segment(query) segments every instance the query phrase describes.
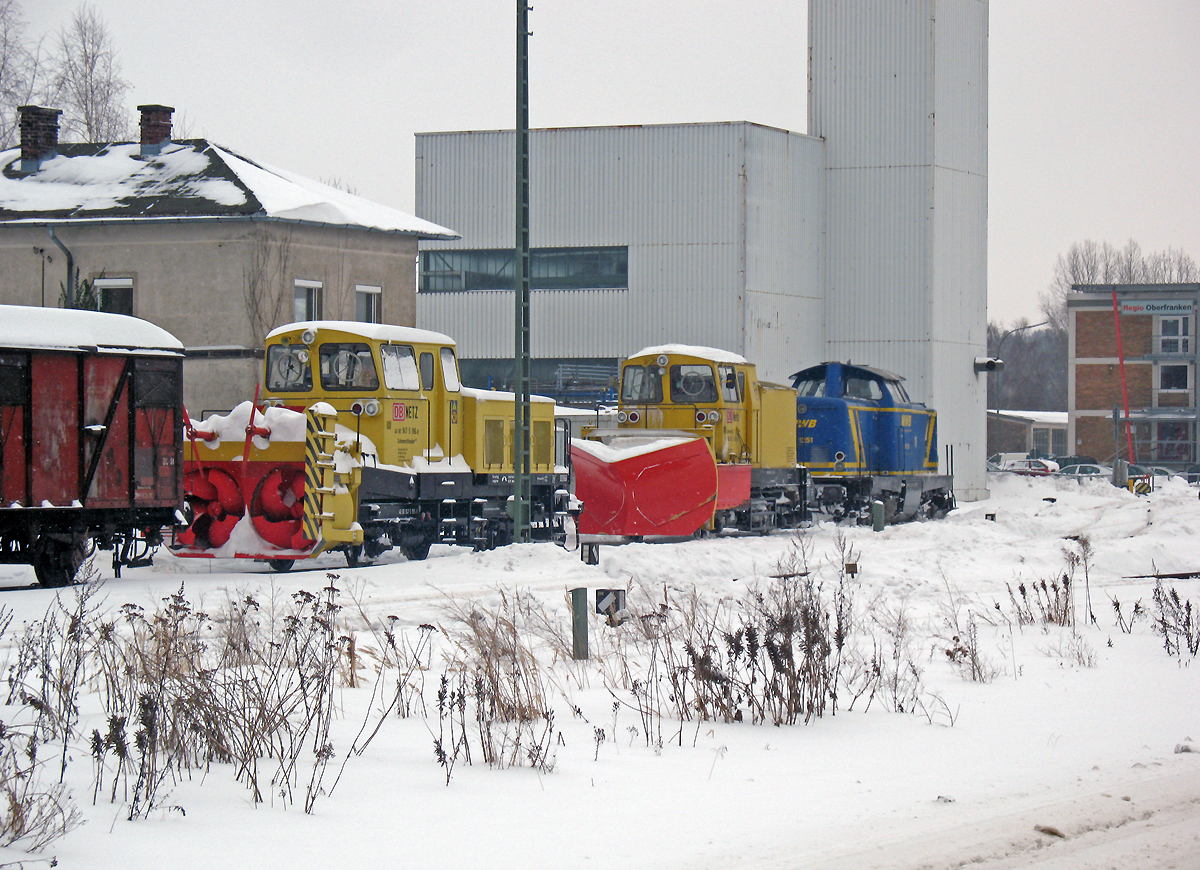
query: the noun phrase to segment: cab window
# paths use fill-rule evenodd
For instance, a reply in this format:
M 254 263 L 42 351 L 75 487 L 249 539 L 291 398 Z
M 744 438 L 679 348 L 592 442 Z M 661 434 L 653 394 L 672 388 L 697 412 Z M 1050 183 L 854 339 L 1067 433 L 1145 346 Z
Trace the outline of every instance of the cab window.
M 721 392 L 723 400 L 728 403 L 740 404 L 742 392 L 737 372 L 730 366 L 719 366 L 718 370 L 721 386 Z
M 459 392 L 461 385 L 458 376 L 455 355 L 452 348 L 444 347 L 441 350 L 441 362 L 445 387 L 448 392 Z
M 636 365 L 628 365 L 623 368 L 622 375 L 621 401 L 634 404 L 661 404 L 663 396 L 660 370 L 658 366 L 653 364 L 644 366 Z
M 422 387 L 425 391 L 432 391 L 434 387 L 434 357 L 432 353 L 426 352 L 422 352 L 420 356 L 420 371 Z
M 327 343 L 320 346 L 320 373 L 322 387 L 327 390 L 378 390 L 379 382 L 377 372 L 369 345 L 362 343 Z
M 796 382 L 795 387 L 799 396 L 806 398 L 817 398 L 825 396 L 825 378 L 818 378 L 804 379 Z
M 673 365 L 670 370 L 671 398 L 672 402 L 684 404 L 717 402 L 717 391 L 711 366 L 694 364 Z
M 267 350 L 267 389 L 272 392 L 288 392 L 311 391 L 313 383 L 308 349 L 302 346 L 272 345 Z
M 873 379 L 858 377 L 849 377 L 846 381 L 846 397 L 868 400 L 880 400 L 883 395 L 879 382 Z
M 418 391 L 420 387 L 420 380 L 413 347 L 402 345 L 382 345 L 380 349 L 382 364 L 384 383 L 388 390 Z
M 887 380 L 886 383 L 893 400 L 899 403 L 908 403 L 911 401 L 905 389 L 899 380 Z

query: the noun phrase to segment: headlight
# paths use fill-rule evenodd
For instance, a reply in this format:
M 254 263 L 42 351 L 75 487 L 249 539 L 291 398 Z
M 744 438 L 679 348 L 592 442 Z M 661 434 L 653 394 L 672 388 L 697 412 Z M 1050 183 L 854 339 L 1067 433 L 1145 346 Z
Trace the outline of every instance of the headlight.
M 618 423 L 624 423 L 628 422 L 628 414 L 623 410 L 618 412 L 617 417 Z
M 640 413 L 635 410 L 629 412 L 627 416 L 630 423 L 637 423 L 640 419 Z
M 669 357 L 665 354 L 661 354 L 656 358 L 656 363 L 660 366 L 665 367 L 669 362 Z
M 702 410 L 698 410 L 695 414 L 696 422 L 699 424 L 704 424 L 707 420 L 708 416 L 706 411 Z
M 308 364 L 310 357 L 310 355 L 307 349 L 303 348 L 298 350 L 295 354 L 298 361 L 303 364 Z
M 709 411 L 707 415 L 709 421 L 715 424 L 719 421 L 720 417 L 720 413 L 715 409 Z
M 311 345 L 315 341 L 316 335 L 315 331 L 312 328 L 304 330 L 301 336 L 301 341 L 307 345 Z
M 380 403 L 372 398 L 365 403 L 365 413 L 369 416 L 377 416 L 380 410 Z

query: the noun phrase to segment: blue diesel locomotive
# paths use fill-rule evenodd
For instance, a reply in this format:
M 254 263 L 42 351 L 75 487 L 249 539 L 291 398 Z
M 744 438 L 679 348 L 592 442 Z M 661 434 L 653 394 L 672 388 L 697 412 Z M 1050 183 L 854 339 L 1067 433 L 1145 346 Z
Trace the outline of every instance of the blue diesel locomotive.
M 877 368 L 828 361 L 793 374 L 792 385 L 797 392 L 797 462 L 807 467 L 811 475 L 810 506 L 837 519 L 853 517 L 866 522 L 874 500 L 882 501 L 887 522 L 942 515 L 954 507 L 952 475 L 938 475 L 936 412 L 910 400 L 898 375 Z

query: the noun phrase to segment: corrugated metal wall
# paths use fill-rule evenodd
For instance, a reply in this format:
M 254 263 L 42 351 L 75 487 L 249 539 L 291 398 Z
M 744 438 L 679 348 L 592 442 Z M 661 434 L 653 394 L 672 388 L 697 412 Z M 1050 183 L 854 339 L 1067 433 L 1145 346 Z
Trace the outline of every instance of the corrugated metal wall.
M 984 354 L 986 338 L 986 81 L 988 0 L 814 0 L 810 4 L 810 133 L 826 138 L 827 242 L 826 325 L 829 356 L 873 363 L 905 375 L 912 395 L 938 409 L 941 445 L 952 445 L 960 495 L 968 499 L 984 492 L 986 382 L 973 372 L 973 358 Z
M 531 294 L 531 341 L 534 357 L 624 357 L 651 343 L 676 342 L 715 346 L 745 354 L 778 375 L 792 363 L 773 359 L 795 347 L 797 320 L 814 335 L 813 352 L 819 347 L 820 268 L 821 143 L 798 134 L 741 122 L 737 123 L 531 130 L 531 244 L 535 247 L 622 245 L 629 247 L 629 291 L 536 291 Z M 423 244 L 423 249 L 511 247 L 514 238 L 513 133 L 503 132 L 422 134 L 417 137 L 416 212 L 462 233 L 460 242 Z M 512 354 L 512 295 L 502 292 L 419 294 L 417 324 L 455 336 L 463 357 L 500 357 Z

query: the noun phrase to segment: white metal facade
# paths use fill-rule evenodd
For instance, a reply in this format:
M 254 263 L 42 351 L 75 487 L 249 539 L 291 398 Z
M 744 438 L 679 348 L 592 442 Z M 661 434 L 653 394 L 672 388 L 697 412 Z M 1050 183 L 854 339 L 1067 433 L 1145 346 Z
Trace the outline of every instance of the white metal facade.
M 672 342 L 720 347 L 757 361 L 764 379 L 780 380 L 822 354 L 822 142 L 806 136 L 744 122 L 731 123 L 537 130 L 530 131 L 531 246 L 535 247 L 628 246 L 628 290 L 533 291 L 531 295 L 531 343 L 533 357 L 625 357 L 648 345 Z M 418 134 L 416 149 L 416 211 L 430 221 L 440 214 L 463 238 L 452 243 L 432 242 L 423 248 L 482 249 L 514 246 L 514 134 L 510 131 Z M 455 336 L 463 358 L 511 357 L 513 344 L 513 295 L 504 291 L 418 294 L 417 323 Z
M 829 356 L 871 363 L 903 374 L 912 397 L 937 409 L 944 471 L 948 447 L 952 448 L 957 494 L 965 500 L 985 494 L 986 376 L 975 374 L 973 363 L 986 349 L 987 67 L 988 0 L 813 0 L 810 4 L 810 134 L 826 139 L 826 326 Z

